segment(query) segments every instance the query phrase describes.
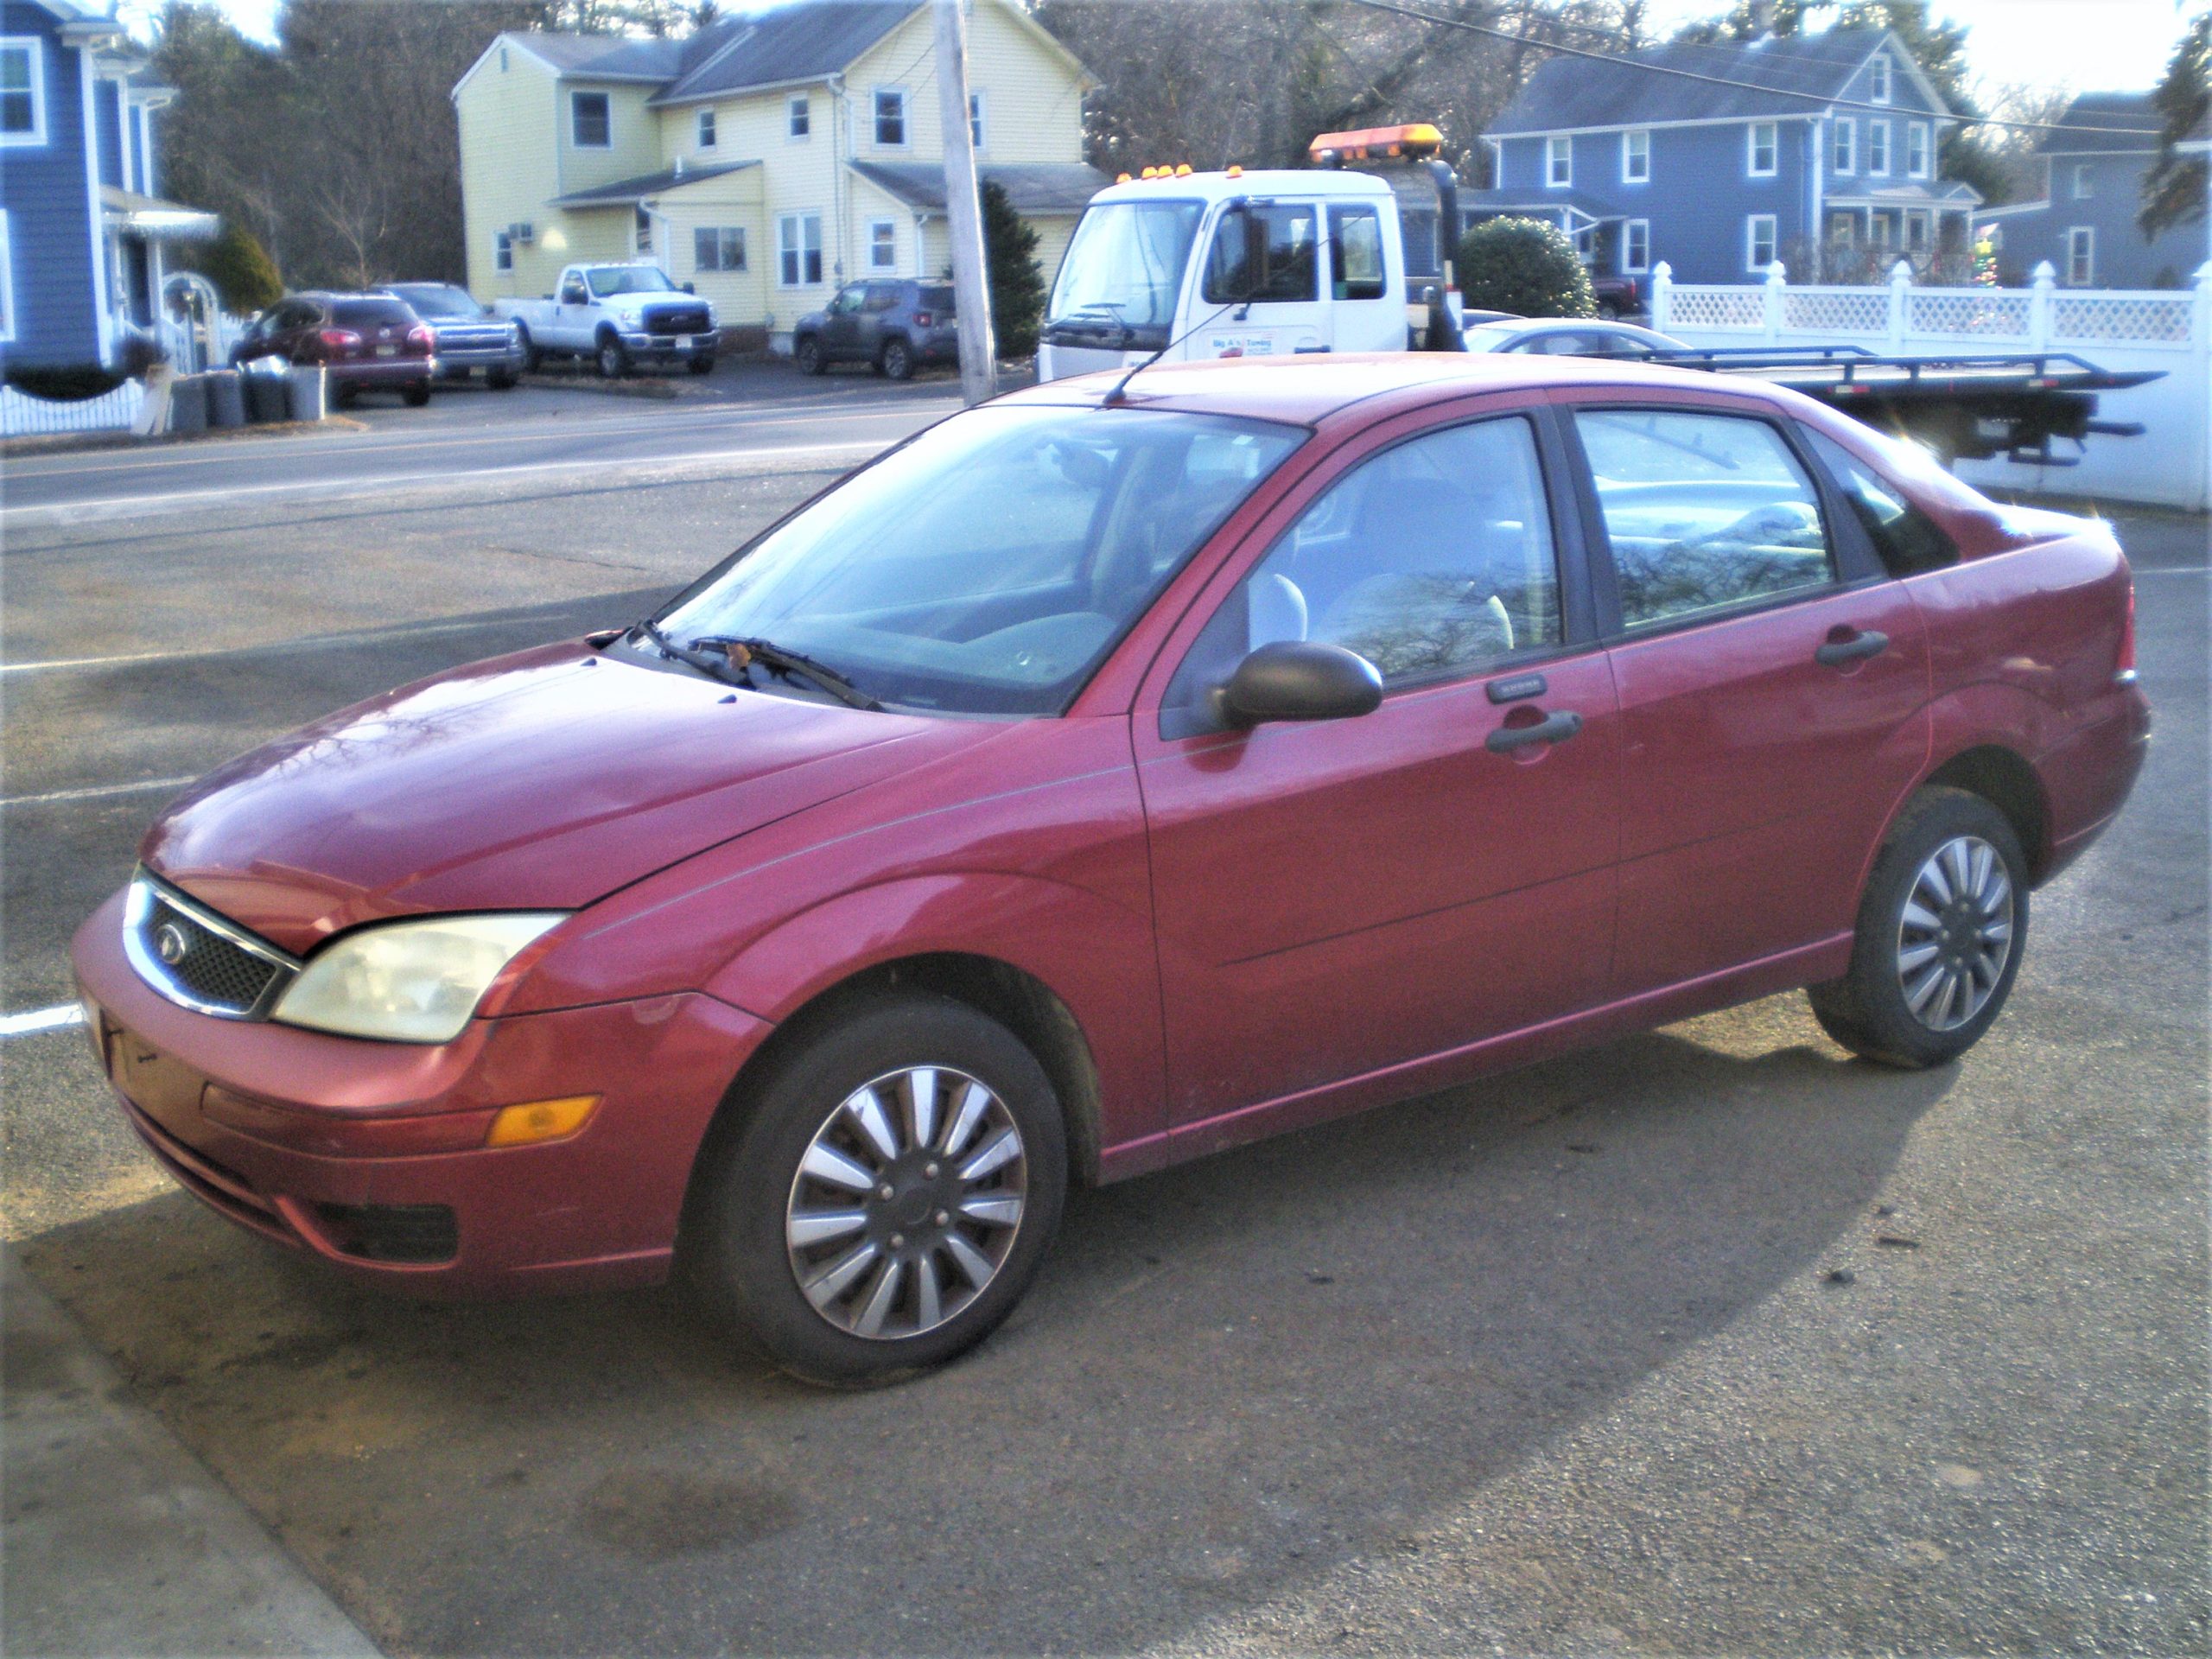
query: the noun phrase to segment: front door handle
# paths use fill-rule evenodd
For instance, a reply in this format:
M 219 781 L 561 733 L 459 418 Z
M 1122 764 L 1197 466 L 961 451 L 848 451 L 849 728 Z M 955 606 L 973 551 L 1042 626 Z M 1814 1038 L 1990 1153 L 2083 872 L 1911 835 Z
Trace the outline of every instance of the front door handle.
M 1486 747 L 1495 753 L 1509 753 L 1537 743 L 1558 743 L 1573 737 L 1583 727 L 1583 717 L 1575 712 L 1560 710 L 1549 713 L 1541 720 L 1521 725 L 1503 725 L 1492 731 L 1486 740 Z
M 1852 630 L 1840 638 L 1833 637 L 1818 647 L 1815 654 L 1816 662 L 1824 666 L 1838 667 L 1877 655 L 1887 648 L 1890 639 L 1885 633 L 1873 630 L 1861 631 Z

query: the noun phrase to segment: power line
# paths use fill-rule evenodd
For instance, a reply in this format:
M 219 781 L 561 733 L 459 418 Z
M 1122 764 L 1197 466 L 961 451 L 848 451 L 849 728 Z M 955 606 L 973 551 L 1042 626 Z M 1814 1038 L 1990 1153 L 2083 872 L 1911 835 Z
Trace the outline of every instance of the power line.
M 1886 116 L 1916 113 L 1894 105 L 1843 99 L 1640 60 L 1617 54 L 1603 53 L 1543 40 L 1459 18 L 1435 16 L 1390 0 L 1349 0 L 1351 3 L 1417 20 L 1435 26 L 1459 29 L 1502 41 L 1569 56 L 1629 67 L 1656 74 L 1817 104 L 1823 107 L 1863 111 Z M 2012 120 L 1987 117 L 1949 116 L 1964 125 L 1988 125 L 2026 131 L 2061 132 L 2082 136 L 2110 136 L 2157 139 L 2160 131 L 2155 128 L 2111 128 Z

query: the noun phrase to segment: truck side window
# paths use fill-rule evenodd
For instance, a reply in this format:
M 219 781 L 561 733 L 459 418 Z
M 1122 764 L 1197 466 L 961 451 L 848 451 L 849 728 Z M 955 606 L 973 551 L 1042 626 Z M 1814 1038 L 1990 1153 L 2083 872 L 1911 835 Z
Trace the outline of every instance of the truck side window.
M 558 302 L 565 304 L 584 304 L 589 302 L 583 279 L 578 275 L 572 274 L 563 279 Z
M 1379 213 L 1371 206 L 1336 207 L 1330 209 L 1332 296 L 1338 301 L 1376 300 L 1385 297 L 1386 290 Z
M 1313 207 L 1262 204 L 1231 209 L 1219 222 L 1207 262 L 1202 294 L 1205 301 L 1214 303 L 1302 302 L 1319 298 L 1315 213 Z

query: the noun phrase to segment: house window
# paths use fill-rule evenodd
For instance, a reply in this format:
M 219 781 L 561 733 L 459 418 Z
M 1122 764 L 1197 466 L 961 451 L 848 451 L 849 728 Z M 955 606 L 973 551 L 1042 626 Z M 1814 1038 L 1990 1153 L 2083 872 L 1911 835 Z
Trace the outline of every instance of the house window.
M 1836 119 L 1832 146 L 1831 170 L 1839 175 L 1851 175 L 1857 171 L 1857 124 L 1854 118 L 1840 117 Z
M 979 90 L 972 90 L 969 96 L 969 119 L 971 143 L 974 149 L 981 150 L 986 147 L 987 124 L 984 93 Z
M 1778 142 L 1777 124 L 1770 122 L 1754 122 L 1748 129 L 1748 173 L 1753 178 L 1775 176 L 1778 169 Z
M 2091 285 L 2094 280 L 2094 232 L 2092 227 L 2076 226 L 2069 228 L 2067 240 L 2067 282 L 2069 286 L 2084 287 Z
M 698 111 L 696 118 L 696 145 L 702 149 L 710 149 L 717 147 L 716 111 L 709 106 Z
M 1624 223 L 1621 246 L 1621 269 L 1623 273 L 1639 273 L 1649 270 L 1650 260 L 1650 232 L 1649 219 L 1631 219 Z
M 806 94 L 797 94 L 787 99 L 787 137 L 793 139 L 806 139 L 810 134 L 810 101 Z
M 1885 175 L 1890 172 L 1890 153 L 1891 124 L 1885 120 L 1873 120 L 1869 123 L 1867 133 L 1867 170 L 1871 175 Z
M 1929 125 L 1925 123 L 1910 123 L 1906 129 L 1906 158 L 1908 176 L 1916 179 L 1924 179 L 1929 176 Z
M 504 227 L 493 232 L 493 270 L 503 273 L 512 272 L 514 267 L 512 238 L 510 231 Z
M 1871 65 L 1872 102 L 1886 105 L 1891 101 L 1893 89 L 1891 60 L 1887 53 L 1877 54 Z
M 893 272 L 896 269 L 896 221 L 889 219 L 877 219 L 868 221 L 868 269 L 874 272 Z
M 1642 182 L 1649 181 L 1650 175 L 1650 135 L 1648 130 L 1632 130 L 1624 133 L 1622 142 L 1622 179 L 1624 182 Z
M 880 147 L 903 148 L 908 143 L 906 93 L 901 89 L 877 89 L 873 100 L 874 143 Z
M 746 235 L 743 227 L 719 227 L 701 226 L 694 229 L 694 268 L 698 272 L 736 272 L 747 270 Z
M 1571 186 L 1573 180 L 1573 149 L 1571 137 L 1553 137 L 1546 140 L 1546 181 L 1548 188 L 1563 188 Z
M 1747 269 L 1764 276 L 1777 259 L 1777 216 L 1771 214 L 1755 214 L 1746 217 Z
M 571 93 L 572 142 L 578 148 L 607 149 L 611 147 L 611 108 L 609 94 L 602 92 L 575 92 Z
M 785 287 L 812 286 L 823 281 L 822 221 L 819 213 L 786 214 L 779 218 L 779 283 Z
M 652 214 L 641 203 L 634 208 L 634 251 L 640 254 L 651 252 L 653 245 Z
M 2074 165 L 2072 177 L 2072 197 L 2075 200 L 2088 200 L 2093 196 L 2092 168 L 2090 163 L 2080 162 Z
M 15 292 L 13 283 L 11 219 L 7 210 L 0 208 L 0 342 L 12 341 L 16 338 L 16 326 Z
M 0 37 L 0 146 L 36 146 L 46 143 L 45 79 L 43 70 L 43 43 L 36 37 Z

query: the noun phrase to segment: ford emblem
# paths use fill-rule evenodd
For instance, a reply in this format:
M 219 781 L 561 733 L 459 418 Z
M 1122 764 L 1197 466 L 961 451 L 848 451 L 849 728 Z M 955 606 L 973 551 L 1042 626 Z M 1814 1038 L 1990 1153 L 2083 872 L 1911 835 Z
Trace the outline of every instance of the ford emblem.
M 174 923 L 163 923 L 156 931 L 154 943 L 156 954 L 164 963 L 174 966 L 181 963 L 188 953 L 189 943 L 182 931 Z

